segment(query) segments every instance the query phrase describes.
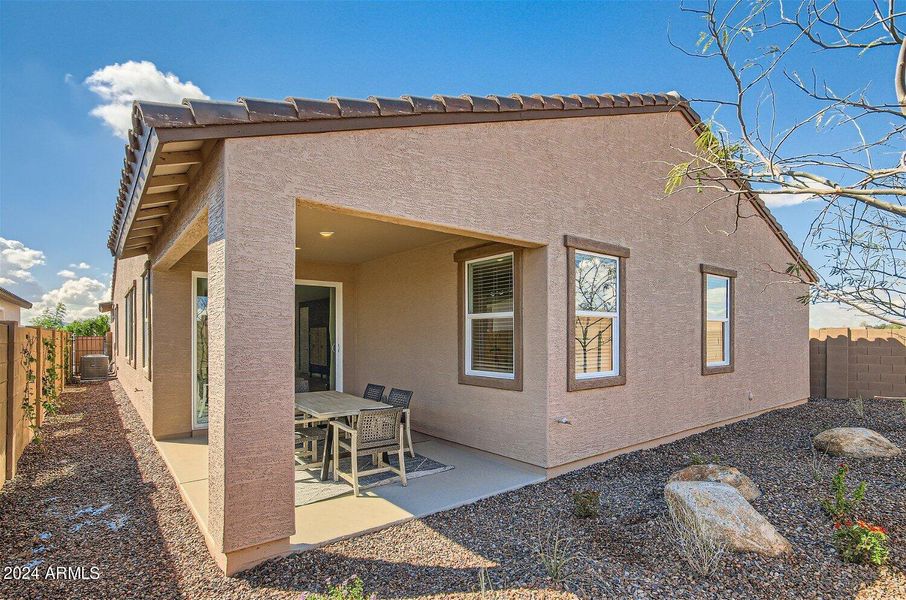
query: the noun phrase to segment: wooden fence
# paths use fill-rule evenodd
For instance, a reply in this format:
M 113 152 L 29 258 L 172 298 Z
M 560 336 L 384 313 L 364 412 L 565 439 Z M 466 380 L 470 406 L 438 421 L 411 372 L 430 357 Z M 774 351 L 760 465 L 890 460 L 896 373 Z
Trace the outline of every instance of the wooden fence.
M 65 379 L 70 367 L 69 334 L 60 330 L 44 329 L 37 327 L 23 327 L 12 321 L 0 321 L 0 488 L 6 480 L 15 476 L 17 463 L 23 451 L 34 438 L 31 422 L 24 405 L 25 399 L 34 409 L 34 424 L 40 425 L 45 415 L 41 404 L 44 387 L 49 386 L 49 379 L 52 373 L 56 373 L 56 381 L 53 386 L 57 394 L 63 391 Z M 33 357 L 33 362 L 25 360 L 27 354 Z
M 112 333 L 108 332 L 105 336 L 73 336 L 71 342 L 71 369 L 66 372 L 73 378 L 77 377 L 81 375 L 80 370 L 81 358 L 86 355 L 97 354 L 106 354 L 112 360 Z
M 895 330 L 876 328 L 826 328 L 810 330 L 810 384 L 812 397 L 843 398 L 906 397 L 906 329 Z

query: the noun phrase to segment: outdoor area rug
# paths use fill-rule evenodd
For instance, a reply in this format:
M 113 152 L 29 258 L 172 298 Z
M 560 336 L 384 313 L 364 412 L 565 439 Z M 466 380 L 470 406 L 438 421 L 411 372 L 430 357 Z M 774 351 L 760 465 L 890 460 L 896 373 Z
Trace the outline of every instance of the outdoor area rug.
M 327 481 L 319 481 L 320 468 L 308 470 L 297 466 L 295 473 L 295 505 L 300 506 L 346 494 L 353 494 L 352 484 L 341 479 L 335 483 L 331 478 Z M 405 460 L 407 480 L 452 470 L 453 466 L 444 464 L 418 454 L 414 458 L 407 454 Z M 399 484 L 400 477 L 391 471 L 360 477 L 359 482 L 361 491 L 389 484 Z M 359 470 L 369 470 L 374 467 L 369 456 L 360 456 L 359 461 Z M 350 473 L 350 457 L 340 459 L 340 471 Z M 398 466 L 398 456 L 392 455 L 388 462 L 394 467 Z

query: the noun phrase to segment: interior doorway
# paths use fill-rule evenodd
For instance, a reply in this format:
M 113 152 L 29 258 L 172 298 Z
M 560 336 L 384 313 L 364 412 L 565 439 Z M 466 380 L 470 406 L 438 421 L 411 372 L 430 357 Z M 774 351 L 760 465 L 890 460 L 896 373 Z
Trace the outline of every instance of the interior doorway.
M 295 289 L 295 364 L 296 392 L 332 390 L 342 391 L 342 284 L 338 282 L 329 282 L 298 280 Z

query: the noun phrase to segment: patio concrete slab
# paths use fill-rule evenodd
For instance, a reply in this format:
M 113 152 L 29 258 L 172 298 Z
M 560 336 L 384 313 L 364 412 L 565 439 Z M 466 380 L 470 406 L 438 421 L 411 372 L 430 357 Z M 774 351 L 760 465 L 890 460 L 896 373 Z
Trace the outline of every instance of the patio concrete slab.
M 452 470 L 411 480 L 405 489 L 398 482 L 367 490 L 359 497 L 349 495 L 337 497 L 295 508 L 295 534 L 289 539 L 294 550 L 304 550 L 380 529 L 415 518 L 450 509 L 517 488 L 545 480 L 545 472 L 540 468 L 414 432 L 413 440 L 417 453 L 445 464 L 455 466 Z M 207 439 L 203 436 L 157 442 L 158 447 L 196 518 L 207 534 L 208 496 L 207 467 Z

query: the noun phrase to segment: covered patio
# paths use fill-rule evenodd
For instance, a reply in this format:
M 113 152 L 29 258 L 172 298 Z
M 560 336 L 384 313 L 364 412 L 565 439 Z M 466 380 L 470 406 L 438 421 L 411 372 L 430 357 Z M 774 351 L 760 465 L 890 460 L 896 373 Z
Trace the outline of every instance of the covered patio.
M 411 519 L 450 509 L 546 479 L 544 469 L 415 432 L 412 437 L 416 453 L 454 468 L 448 471 L 410 480 L 406 488 L 395 482 L 363 491 L 360 497 L 353 497 L 351 487 L 347 494 L 294 508 L 295 533 L 290 538 L 286 552 L 308 550 L 334 541 L 369 532 Z M 181 493 L 208 539 L 208 442 L 206 433 L 200 432 L 192 436 L 156 441 L 158 448 L 179 487 Z
M 225 234 L 215 232 L 216 214 L 197 218 L 172 245 L 182 256 L 167 255 L 154 266 L 155 297 L 169 313 L 172 306 L 192 306 L 190 332 L 178 314 L 154 314 L 154 369 L 170 377 L 155 379 L 149 427 L 215 558 L 232 574 L 269 557 L 311 548 L 468 503 L 544 479 L 546 369 L 542 353 L 515 390 L 462 385 L 461 304 L 462 251 L 487 246 L 521 249 L 518 279 L 545 288 L 547 275 L 546 250 L 509 245 L 483 234 L 336 207 L 296 197 L 292 232 L 296 261 L 287 265 L 260 215 L 250 216 Z M 413 392 L 407 419 L 411 420 L 416 463 L 432 463 L 427 472 L 410 473 L 407 487 L 397 481 L 365 485 L 359 498 L 353 495 L 353 487 L 293 466 L 293 383 L 298 393 L 334 391 L 360 396 L 369 382 Z M 300 501 L 300 481 L 344 489 Z M 545 347 L 545 323 L 539 321 L 527 325 L 525 335 Z M 541 296 L 525 299 L 537 313 L 546 300 Z M 256 259 L 239 255 L 254 245 Z M 514 460 L 506 455 L 535 457 L 532 462 Z M 536 393 L 523 397 L 522 386 Z M 259 222 L 252 234 L 248 221 Z

